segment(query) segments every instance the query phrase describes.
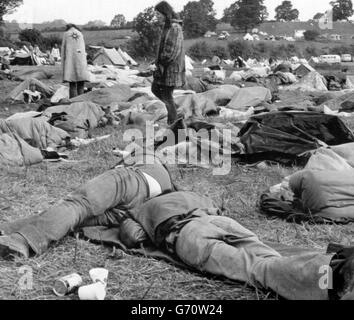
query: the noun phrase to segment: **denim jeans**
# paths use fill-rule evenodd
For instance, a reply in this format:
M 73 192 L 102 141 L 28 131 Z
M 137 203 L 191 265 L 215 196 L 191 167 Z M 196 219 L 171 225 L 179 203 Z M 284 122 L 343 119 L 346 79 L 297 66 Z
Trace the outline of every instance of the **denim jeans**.
M 145 179 L 140 171 L 137 171 L 133 168 L 119 168 L 107 172 L 88 182 L 72 193 L 56 205 L 39 215 L 6 224 L 0 226 L 0 228 L 5 234 L 18 233 L 22 235 L 27 241 L 33 251 L 37 254 L 42 254 L 52 242 L 58 241 L 69 233 L 77 228 L 89 225 L 116 225 L 125 218 L 121 213 L 140 205 L 147 201 L 149 196 L 149 189 Z
M 182 228 L 177 238 L 175 248 L 177 256 L 186 264 L 203 272 L 219 276 L 223 276 L 232 280 L 243 282 L 255 287 L 260 286 L 267 289 L 271 289 L 284 298 L 294 300 L 328 300 L 328 289 L 320 289 L 320 280 L 323 275 L 320 271 L 321 267 L 330 265 L 332 256 L 316 253 L 309 253 L 288 257 L 283 257 L 277 252 L 260 241 L 255 234 L 245 228 L 229 217 L 211 216 L 196 212 L 194 218 Z

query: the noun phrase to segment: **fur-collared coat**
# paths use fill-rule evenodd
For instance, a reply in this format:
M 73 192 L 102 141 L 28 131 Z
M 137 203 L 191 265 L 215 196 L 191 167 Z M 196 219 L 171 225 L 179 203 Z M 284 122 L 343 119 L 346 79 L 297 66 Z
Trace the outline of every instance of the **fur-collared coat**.
M 184 40 L 182 27 L 178 20 L 172 20 L 171 26 L 165 26 L 162 34 L 158 56 L 156 63 L 157 68 L 154 74 L 154 82 L 160 85 L 175 87 L 181 87 L 186 83 L 185 74 L 186 70 L 185 63 L 185 59 Z
M 63 75 L 63 82 L 74 82 L 89 81 L 89 75 L 87 67 L 87 57 L 84 38 L 80 31 L 73 27 L 64 33 L 61 53 L 62 57 Z

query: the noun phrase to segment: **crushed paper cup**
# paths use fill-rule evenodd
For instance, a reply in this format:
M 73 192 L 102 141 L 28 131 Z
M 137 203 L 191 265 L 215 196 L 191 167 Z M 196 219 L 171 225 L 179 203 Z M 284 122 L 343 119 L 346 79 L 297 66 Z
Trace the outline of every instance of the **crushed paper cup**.
M 104 283 L 100 282 L 96 282 L 96 283 L 89 285 L 80 287 L 78 291 L 78 295 L 80 300 L 104 300 L 106 296 L 106 287 Z
M 94 283 L 99 282 L 103 283 L 106 287 L 107 286 L 108 278 L 109 271 L 107 269 L 101 268 L 90 269 L 89 274 L 91 279 Z

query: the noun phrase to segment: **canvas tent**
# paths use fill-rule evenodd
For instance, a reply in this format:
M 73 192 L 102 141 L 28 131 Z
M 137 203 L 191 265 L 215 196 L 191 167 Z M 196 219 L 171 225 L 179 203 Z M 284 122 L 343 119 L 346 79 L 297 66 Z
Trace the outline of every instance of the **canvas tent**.
M 308 64 L 305 64 L 301 63 L 301 64 L 297 66 L 294 68 L 294 72 L 297 76 L 302 77 L 303 77 L 310 73 L 311 72 L 316 72 L 316 71 L 313 67 Z
M 96 65 L 108 65 L 121 66 L 125 66 L 128 64 L 125 60 L 117 50 L 113 48 L 114 49 L 101 48 L 96 54 L 94 58 L 93 59 L 93 64 Z
M 123 58 L 126 62 L 126 63 L 131 65 L 134 66 L 138 66 L 138 64 L 132 57 L 128 55 L 128 53 L 120 49 L 119 47 L 118 52 Z
M 246 41 L 254 41 L 254 39 L 252 35 L 248 33 L 242 38 Z
M 37 64 L 31 53 L 23 53 L 17 52 L 11 61 L 11 65 L 37 65 Z
M 6 55 L 11 54 L 11 50 L 7 47 L 0 47 L 0 56 L 2 56 Z

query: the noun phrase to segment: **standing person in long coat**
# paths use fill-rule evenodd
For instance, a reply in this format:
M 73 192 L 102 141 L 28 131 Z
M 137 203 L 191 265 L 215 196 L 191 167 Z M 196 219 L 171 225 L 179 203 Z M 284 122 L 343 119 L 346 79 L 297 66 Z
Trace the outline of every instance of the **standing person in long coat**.
M 62 47 L 62 51 L 63 81 L 65 82 L 69 82 L 70 86 L 70 98 L 75 97 L 84 93 L 84 89 L 85 81 L 89 81 L 89 76 L 87 68 L 87 57 L 84 38 L 79 28 L 73 24 L 68 24 L 63 38 Z
M 185 59 L 184 40 L 182 26 L 182 21 L 178 20 L 178 16 L 170 5 L 166 1 L 162 1 L 155 6 L 155 9 L 159 18 L 164 21 L 164 26 L 161 38 L 160 45 L 156 62 L 156 69 L 154 73 L 154 80 L 152 86 L 152 91 L 154 95 L 164 102 L 168 111 L 168 124 L 173 124 L 177 119 L 177 108 L 173 99 L 173 92 L 175 88 L 182 87 L 185 83 L 185 74 L 186 70 L 185 63 Z

